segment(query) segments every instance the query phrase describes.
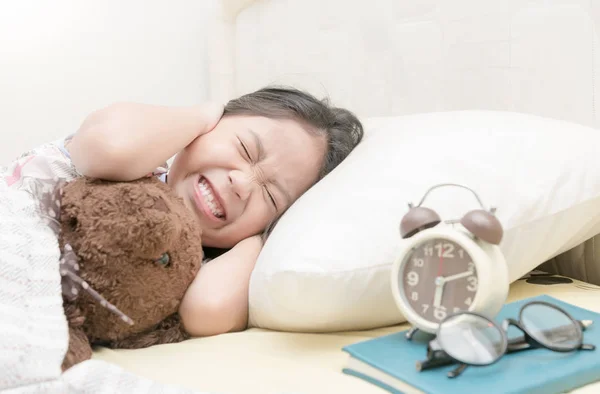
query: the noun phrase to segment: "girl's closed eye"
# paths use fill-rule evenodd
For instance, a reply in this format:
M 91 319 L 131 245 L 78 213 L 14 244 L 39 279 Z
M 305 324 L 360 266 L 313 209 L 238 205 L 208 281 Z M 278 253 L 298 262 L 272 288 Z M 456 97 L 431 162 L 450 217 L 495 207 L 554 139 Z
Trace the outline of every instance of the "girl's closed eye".
M 243 151 L 244 156 L 251 162 L 253 163 L 254 162 L 246 145 L 242 140 L 241 138 L 237 137 Z
M 264 188 L 264 189 L 276 211 L 278 211 L 278 207 L 275 199 L 273 195 L 265 185 Z
M 240 137 L 237 137 L 238 140 L 242 149 L 244 157 L 247 159 L 252 163 L 255 163 L 253 157 L 250 153 L 250 151 L 247 146 L 244 142 Z M 279 211 L 277 203 L 273 195 L 267 186 L 266 185 L 262 187 L 268 198 L 275 209 L 277 211 Z

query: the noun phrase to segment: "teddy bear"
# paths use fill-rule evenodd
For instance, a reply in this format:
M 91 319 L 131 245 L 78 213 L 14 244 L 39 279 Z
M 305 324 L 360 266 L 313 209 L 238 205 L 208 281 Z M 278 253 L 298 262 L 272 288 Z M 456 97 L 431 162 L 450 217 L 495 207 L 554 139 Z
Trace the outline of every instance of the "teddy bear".
M 183 327 L 177 311 L 185 292 L 199 271 L 203 256 L 201 241 L 201 228 L 180 197 L 176 196 L 170 187 L 154 177 L 143 178 L 132 182 L 117 182 L 81 177 L 71 181 L 62 183 L 45 202 L 47 214 L 57 227 L 58 243 L 62 251 L 60 269 L 64 311 L 69 325 L 69 344 L 62 366 L 63 371 L 91 357 L 93 346 L 135 349 L 159 344 L 179 342 L 189 338 Z

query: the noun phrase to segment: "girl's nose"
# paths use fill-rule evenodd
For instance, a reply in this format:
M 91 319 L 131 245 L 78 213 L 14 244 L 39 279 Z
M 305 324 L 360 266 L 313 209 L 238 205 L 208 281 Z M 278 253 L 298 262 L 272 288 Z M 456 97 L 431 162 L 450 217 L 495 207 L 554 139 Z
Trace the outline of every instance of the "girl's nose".
M 233 170 L 229 172 L 229 179 L 232 189 L 237 196 L 243 201 L 247 200 L 250 195 L 252 188 L 252 180 L 250 176 L 242 171 L 237 170 Z

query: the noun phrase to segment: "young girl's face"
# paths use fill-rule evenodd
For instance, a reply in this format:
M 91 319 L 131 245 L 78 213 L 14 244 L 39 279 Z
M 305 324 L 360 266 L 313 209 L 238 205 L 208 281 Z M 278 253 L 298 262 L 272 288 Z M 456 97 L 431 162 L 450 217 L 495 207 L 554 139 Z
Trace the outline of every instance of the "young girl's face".
M 326 147 L 325 137 L 311 134 L 295 121 L 253 116 L 224 116 L 212 131 L 196 139 L 174 159 L 168 177 L 168 182 L 184 200 L 203 227 L 203 244 L 210 247 L 230 248 L 243 239 L 261 232 L 278 216 L 282 213 L 316 181 L 323 159 Z

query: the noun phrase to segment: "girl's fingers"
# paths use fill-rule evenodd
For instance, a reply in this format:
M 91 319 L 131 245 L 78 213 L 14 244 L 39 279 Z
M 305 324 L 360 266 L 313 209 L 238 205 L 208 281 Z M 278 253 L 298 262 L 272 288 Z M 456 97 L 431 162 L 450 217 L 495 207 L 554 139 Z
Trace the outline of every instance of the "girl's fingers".
M 224 109 L 224 105 L 220 103 L 213 102 L 209 102 L 201 105 L 198 109 L 202 113 L 205 120 L 205 125 L 204 130 L 201 131 L 200 135 L 205 134 L 209 132 L 214 128 L 221 118 L 223 114 Z

